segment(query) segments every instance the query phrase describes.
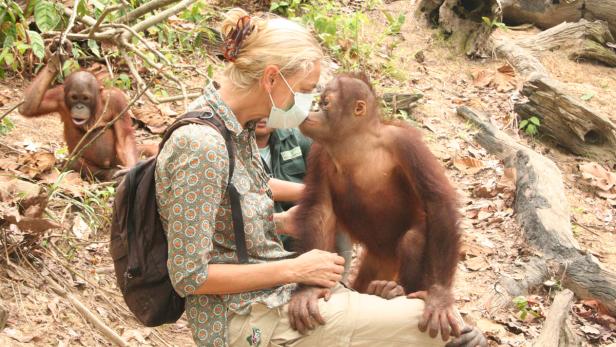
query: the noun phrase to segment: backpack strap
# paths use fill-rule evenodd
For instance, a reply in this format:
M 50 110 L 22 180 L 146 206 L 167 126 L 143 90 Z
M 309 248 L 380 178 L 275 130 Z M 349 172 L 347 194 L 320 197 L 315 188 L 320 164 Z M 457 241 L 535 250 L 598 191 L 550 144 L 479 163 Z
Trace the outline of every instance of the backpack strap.
M 232 181 L 235 165 L 235 143 L 233 142 L 231 134 L 220 117 L 208 110 L 199 112 L 190 112 L 181 117 L 166 130 L 158 150 L 162 149 L 165 143 L 169 138 L 173 131 L 182 126 L 190 124 L 201 124 L 208 125 L 216 129 L 224 138 L 227 150 L 229 161 L 229 166 L 228 181 L 226 187 L 226 191 L 229 197 L 230 201 L 238 262 L 241 263 L 248 263 L 248 257 L 245 237 L 243 216 L 240 201 L 240 195 Z

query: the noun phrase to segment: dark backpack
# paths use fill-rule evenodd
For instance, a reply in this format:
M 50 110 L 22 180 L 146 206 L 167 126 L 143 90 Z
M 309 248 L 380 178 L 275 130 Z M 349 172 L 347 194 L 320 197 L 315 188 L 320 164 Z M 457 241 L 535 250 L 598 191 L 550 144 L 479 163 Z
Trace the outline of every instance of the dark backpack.
M 113 206 L 111 231 L 110 252 L 114 262 L 117 283 L 128 307 L 143 325 L 150 327 L 177 321 L 184 311 L 185 299 L 179 296 L 172 286 L 167 268 L 168 244 L 156 204 L 155 175 L 156 156 L 139 163 L 128 172 L 118 186 Z M 229 177 L 226 189 L 230 199 L 238 259 L 239 264 L 248 262 L 245 240 L 244 228 L 238 192 L 230 181 L 234 170 L 235 149 L 230 134 L 221 119 L 210 112 L 191 112 L 178 119 L 167 129 L 159 146 L 160 151 L 173 131 L 182 126 L 193 123 L 209 125 L 218 130 L 225 139 L 229 160 Z

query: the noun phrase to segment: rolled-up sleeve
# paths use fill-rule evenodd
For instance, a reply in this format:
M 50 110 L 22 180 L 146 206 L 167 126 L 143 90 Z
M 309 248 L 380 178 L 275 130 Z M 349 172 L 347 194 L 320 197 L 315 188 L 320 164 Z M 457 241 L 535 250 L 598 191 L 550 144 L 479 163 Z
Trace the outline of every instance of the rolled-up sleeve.
M 228 176 L 228 157 L 222 136 L 211 127 L 202 125 L 187 125 L 176 130 L 169 139 L 159 154 L 156 167 L 156 189 L 159 211 L 164 223 L 169 244 L 167 265 L 172 284 L 177 292 L 184 297 L 191 294 L 204 283 L 208 275 L 208 264 L 213 246 L 212 241 L 217 211 L 222 198 L 222 187 Z

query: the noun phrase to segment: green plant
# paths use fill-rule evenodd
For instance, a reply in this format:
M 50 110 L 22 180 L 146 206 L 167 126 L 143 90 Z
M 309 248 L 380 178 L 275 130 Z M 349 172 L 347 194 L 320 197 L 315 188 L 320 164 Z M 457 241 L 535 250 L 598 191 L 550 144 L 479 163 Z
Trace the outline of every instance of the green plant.
M 59 200 L 64 204 L 72 206 L 88 225 L 94 231 L 108 226 L 110 222 L 111 210 L 111 202 L 115 194 L 115 188 L 110 185 L 100 185 L 93 189 L 85 189 L 82 197 L 73 197 L 66 194 L 63 190 L 61 184 L 69 172 L 62 172 L 54 183 L 50 184 L 47 190 L 50 201 L 55 200 Z
M 307 1 L 303 0 L 289 0 L 287 1 L 279 1 L 271 2 L 270 7 L 270 12 L 271 12 L 287 17 L 294 17 L 298 15 L 301 10 L 301 5 Z
M 386 32 L 387 35 L 398 35 L 404 23 L 405 23 L 406 17 L 404 14 L 400 14 L 396 17 L 395 17 L 388 11 L 383 11 L 383 15 L 384 14 L 387 21 L 388 25 Z
M 123 73 L 116 76 L 116 77 L 112 82 L 113 86 L 125 90 L 129 90 L 131 87 L 131 80 L 129 76 Z
M 522 120 L 519 125 L 519 129 L 523 130 L 526 134 L 532 137 L 534 137 L 537 133 L 538 135 L 538 130 L 541 124 L 540 119 L 535 116 L 530 117 L 530 118 Z
M 9 117 L 5 117 L 0 124 L 0 136 L 3 136 L 11 132 L 15 127 L 14 123 L 13 123 Z
M 507 30 L 507 28 L 506 24 L 498 20 L 500 19 L 497 18 L 491 19 L 488 17 L 483 16 L 482 19 L 483 23 L 490 28 L 497 28 L 505 30 Z
M 580 97 L 581 100 L 588 101 L 594 97 L 596 93 L 594 92 L 588 92 Z
M 540 314 L 537 312 L 532 308 L 530 306 L 526 297 L 522 296 L 520 296 L 513 298 L 512 301 L 518 310 L 518 315 L 521 320 L 525 320 L 529 313 L 535 317 L 540 317 Z

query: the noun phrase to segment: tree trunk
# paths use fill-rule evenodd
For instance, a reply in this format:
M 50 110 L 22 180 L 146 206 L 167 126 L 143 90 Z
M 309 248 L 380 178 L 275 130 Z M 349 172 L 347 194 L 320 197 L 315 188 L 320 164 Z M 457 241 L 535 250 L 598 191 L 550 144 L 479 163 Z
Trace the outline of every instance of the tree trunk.
M 422 0 L 419 5 L 417 15 L 426 19 L 430 25 L 438 25 L 443 31 L 445 35 L 455 48 L 460 51 L 471 57 L 480 56 L 486 53 L 487 45 L 487 41 L 494 28 L 493 23 L 501 20 L 501 10 L 499 1 L 495 0 Z M 490 25 L 484 21 L 484 17 L 490 19 Z
M 550 28 L 564 22 L 576 22 L 581 19 L 585 19 L 593 21 L 598 19 L 606 21 L 612 33 L 616 36 L 616 0 L 575 0 L 571 1 L 559 0 L 503 0 L 502 3 L 504 21 L 509 24 L 515 24 L 532 23 L 543 29 Z
M 569 58 L 573 60 L 588 60 L 597 61 L 611 67 L 616 67 L 616 52 L 605 45 L 608 43 L 615 43 L 614 38 L 610 31 L 605 21 L 598 21 L 590 22 L 582 18 L 579 22 L 571 23 L 563 23 L 556 26 L 531 37 L 516 41 L 518 45 L 534 52 L 559 50 L 563 50 L 569 52 Z

